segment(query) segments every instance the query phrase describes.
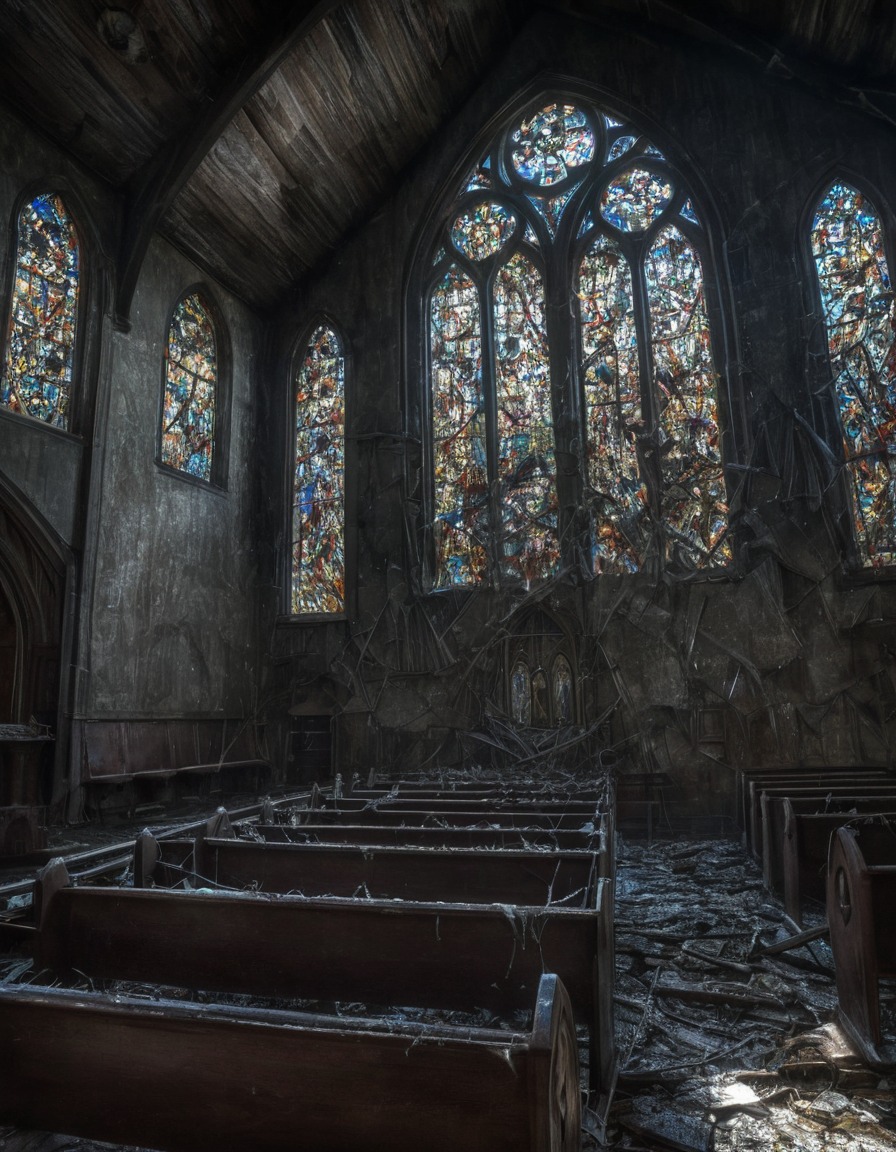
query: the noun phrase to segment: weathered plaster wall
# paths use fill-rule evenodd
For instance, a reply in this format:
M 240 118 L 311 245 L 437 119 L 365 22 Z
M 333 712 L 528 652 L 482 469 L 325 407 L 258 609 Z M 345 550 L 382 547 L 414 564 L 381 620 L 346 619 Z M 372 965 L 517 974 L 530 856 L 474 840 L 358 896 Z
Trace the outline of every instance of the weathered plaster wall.
M 896 237 L 884 190 L 896 188 L 896 154 L 892 126 L 827 99 L 822 91 L 697 44 L 584 26 L 543 15 L 535 18 L 478 92 L 414 166 L 402 188 L 280 319 L 284 336 L 264 423 L 270 434 L 258 457 L 268 495 L 263 532 L 274 543 L 264 558 L 271 583 L 267 618 L 285 610 L 286 526 L 282 478 L 289 468 L 282 426 L 289 401 L 287 341 L 324 312 L 340 324 L 350 352 L 349 423 L 354 489 L 349 498 L 355 593 L 349 620 L 321 626 L 279 622 L 263 699 L 275 751 L 286 752 L 289 712 L 333 712 L 341 771 L 366 773 L 374 761 L 391 771 L 456 764 L 478 743 L 461 736 L 468 729 L 495 732 L 487 713 L 505 707 L 503 657 L 507 625 L 523 602 L 543 600 L 576 639 L 585 728 L 610 713 L 600 736 L 630 750 L 635 768 L 667 770 L 679 785 L 668 793 L 669 806 L 705 814 L 731 812 L 731 767 L 744 763 L 882 763 L 893 756 L 895 586 L 886 577 L 871 584 L 846 573 L 849 528 L 835 460 L 838 448 L 806 232 L 811 206 L 836 173 L 862 179 Z M 716 273 L 727 322 L 720 368 L 729 392 L 729 456 L 738 557 L 729 574 L 687 579 L 567 575 L 530 594 L 456 593 L 427 595 L 420 581 L 420 349 L 409 345 L 404 293 L 417 239 L 427 218 L 491 135 L 487 125 L 522 91 L 552 75 L 589 88 L 607 108 L 627 116 L 694 177 L 694 193 L 713 226 Z M 834 457 L 821 450 L 816 436 L 828 437 Z
M 231 383 L 228 483 L 225 490 L 188 480 L 155 464 L 164 353 L 170 314 L 181 294 L 202 279 L 195 267 L 166 243 L 158 239 L 151 245 L 135 295 L 129 333 L 114 332 L 110 352 L 110 388 L 93 599 L 90 606 L 89 681 L 83 711 L 88 718 L 245 717 L 253 709 L 256 663 L 256 563 L 252 524 L 254 424 L 254 398 L 257 387 L 258 322 L 247 309 L 213 286 L 205 289 L 216 303 L 227 329 Z

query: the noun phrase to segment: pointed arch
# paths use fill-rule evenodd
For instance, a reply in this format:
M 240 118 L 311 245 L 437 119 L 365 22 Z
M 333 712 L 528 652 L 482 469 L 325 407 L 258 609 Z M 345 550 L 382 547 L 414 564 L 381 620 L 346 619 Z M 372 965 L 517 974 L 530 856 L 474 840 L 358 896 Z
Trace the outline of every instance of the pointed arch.
M 290 595 L 290 611 L 293 616 L 343 615 L 346 608 L 345 516 L 345 350 L 342 338 L 330 321 L 318 322 L 301 346 L 294 375 L 294 396 Z
M 592 575 L 660 567 L 686 573 L 731 562 L 720 399 L 706 291 L 706 269 L 711 246 L 698 201 L 680 172 L 639 128 L 607 113 L 592 100 L 560 94 L 538 97 L 511 115 L 466 171 L 434 223 L 428 246 L 420 243 L 415 281 L 423 290 L 422 322 L 427 359 L 423 427 L 431 486 L 424 494 L 429 586 L 434 589 L 501 584 L 531 586 L 568 569 L 590 553 Z
M 223 487 L 226 480 L 226 377 L 228 369 L 226 330 L 207 288 L 195 286 L 183 292 L 173 308 L 166 337 L 157 461 L 163 466 L 188 478 Z
M 81 259 L 77 227 L 58 193 L 48 192 L 35 195 L 22 206 L 17 219 L 14 277 L 0 390 L 0 406 L 60 428 L 69 429 L 78 320 Z
M 812 219 L 810 237 L 824 319 L 827 348 L 840 427 L 858 557 L 862 566 L 872 568 L 896 563 L 896 469 L 891 462 L 896 449 L 896 317 L 881 218 L 872 201 L 855 185 L 837 178 L 820 197 Z

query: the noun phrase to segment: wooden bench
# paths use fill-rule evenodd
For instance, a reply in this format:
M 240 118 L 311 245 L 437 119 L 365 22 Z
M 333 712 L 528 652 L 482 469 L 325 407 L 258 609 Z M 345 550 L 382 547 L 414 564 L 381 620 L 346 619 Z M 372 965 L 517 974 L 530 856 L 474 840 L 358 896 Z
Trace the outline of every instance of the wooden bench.
M 193 841 L 193 862 L 189 862 L 189 841 L 158 841 L 145 831 L 135 843 L 134 888 L 142 888 L 162 882 L 156 866 L 182 853 L 192 888 L 211 886 L 268 893 L 412 900 L 537 905 L 568 902 L 572 906 L 589 906 L 599 874 L 597 853 L 589 851 L 550 853 L 521 849 L 496 851 L 492 850 L 389 847 L 346 844 L 287 844 L 202 836 Z
M 749 836 L 750 806 L 750 782 L 755 782 L 774 787 L 777 782 L 791 782 L 795 780 L 803 780 L 809 784 L 823 780 L 825 777 L 840 776 L 872 775 L 896 780 L 896 772 L 884 766 L 798 765 L 783 765 L 778 768 L 770 768 L 766 765 L 738 768 L 737 773 L 738 823 L 745 833 Z
M 761 794 L 768 789 L 779 791 L 790 788 L 797 789 L 811 788 L 817 791 L 840 787 L 861 787 L 879 782 L 884 786 L 896 785 L 896 775 L 885 769 L 874 769 L 852 772 L 841 769 L 816 769 L 797 773 L 793 772 L 762 773 L 746 778 L 742 792 L 744 808 L 745 832 L 747 846 L 757 859 L 761 859 L 761 831 L 762 827 Z
M 896 1066 L 896 1037 L 891 1036 L 884 1044 L 880 1015 L 879 980 L 896 976 L 896 826 L 881 822 L 854 828 L 839 828 L 832 837 L 827 876 L 827 909 L 836 973 L 841 1022 L 867 1062 L 876 1067 Z
M 266 841 L 285 843 L 315 843 L 411 846 L 442 848 L 490 848 L 495 849 L 532 848 L 545 851 L 559 851 L 591 849 L 597 851 L 607 835 L 598 827 L 590 831 L 567 829 L 521 828 L 457 827 L 321 823 L 317 824 L 303 824 L 295 828 L 281 824 L 249 824 L 246 829 Z
M 879 802 L 884 807 L 891 803 L 896 803 L 896 787 L 879 781 L 872 785 L 857 787 L 819 787 L 767 789 L 761 795 L 762 820 L 761 851 L 764 883 L 770 891 L 782 893 L 784 876 L 783 869 L 784 817 L 783 800 L 788 798 L 799 804 L 805 801 L 817 805 L 817 810 L 822 810 L 827 801 L 840 807 L 869 798 Z
M 831 836 L 838 828 L 853 824 L 860 825 L 878 813 L 896 823 L 896 797 L 870 797 L 829 802 L 826 811 L 819 811 L 819 802 L 811 800 L 797 801 L 785 796 L 780 802 L 783 809 L 783 886 L 785 911 L 798 926 L 802 926 L 802 901 L 813 898 L 823 904 L 826 897 L 826 874 Z
M 92 979 L 143 980 L 182 987 L 265 996 L 361 1001 L 370 1004 L 489 1011 L 506 1015 L 529 1005 L 544 971 L 559 974 L 569 994 L 575 1019 L 589 1030 L 591 1085 L 600 1093 L 607 1090 L 615 1070 L 613 1019 L 614 963 L 611 884 L 602 878 L 593 886 L 588 906 L 516 907 L 506 903 L 472 904 L 263 895 L 254 893 L 189 893 L 158 889 L 129 889 L 67 886 L 65 868 L 59 860 L 44 870 L 35 890 L 36 929 L 34 946 L 37 963 L 55 973 L 83 972 Z
M 320 1152 L 343 1152 L 354 1148 L 395 1152 L 522 1152 L 575 1152 L 580 1146 L 580 1102 L 576 1040 L 568 997 L 556 975 L 544 974 L 530 1003 L 531 1027 L 518 1031 L 313 1015 L 305 1013 L 140 1000 L 97 993 L 10 986 L 0 988 L 0 1051 L 16 1054 L 0 1078 L 0 1119 L 3 1123 L 179 1152 L 219 1152 L 223 1149 L 286 1152 L 301 1147 Z

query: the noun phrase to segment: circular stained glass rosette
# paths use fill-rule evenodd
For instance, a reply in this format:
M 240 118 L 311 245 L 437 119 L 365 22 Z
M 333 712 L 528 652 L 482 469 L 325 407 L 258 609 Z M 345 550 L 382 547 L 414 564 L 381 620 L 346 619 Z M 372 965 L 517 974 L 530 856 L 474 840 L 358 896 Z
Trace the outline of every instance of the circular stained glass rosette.
M 554 105 L 545 108 L 523 123 L 512 135 L 512 161 L 515 171 L 523 180 L 542 186 L 551 186 L 566 180 L 576 168 L 588 163 L 594 156 L 595 144 L 594 135 L 583 113 L 572 105 Z
M 451 230 L 451 239 L 458 251 L 471 260 L 481 261 L 499 252 L 513 235 L 516 229 L 516 218 L 501 205 L 493 202 L 484 202 L 460 214 L 453 223 Z
M 623 173 L 609 184 L 601 197 L 600 210 L 602 217 L 609 223 L 621 231 L 632 233 L 646 230 L 668 205 L 674 193 L 674 188 L 668 180 L 644 169 L 635 168 Z

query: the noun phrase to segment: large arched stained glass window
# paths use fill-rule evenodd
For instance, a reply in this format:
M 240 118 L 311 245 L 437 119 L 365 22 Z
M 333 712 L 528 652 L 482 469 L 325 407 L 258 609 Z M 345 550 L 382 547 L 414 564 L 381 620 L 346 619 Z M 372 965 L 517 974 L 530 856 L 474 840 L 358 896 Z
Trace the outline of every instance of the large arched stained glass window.
M 706 239 L 694 203 L 677 170 L 639 131 L 586 104 L 556 100 L 509 124 L 467 176 L 439 228 L 426 296 L 432 479 L 429 499 L 434 588 L 517 582 L 528 586 L 559 572 L 581 554 L 579 506 L 589 511 L 592 572 L 635 572 L 648 564 L 686 572 L 726 564 L 731 558 L 716 376 L 711 348 L 704 270 Z
M 291 611 L 293 615 L 342 613 L 345 609 L 344 485 L 345 461 L 345 362 L 341 341 L 333 328 L 322 324 L 313 332 L 298 367 L 295 384 L 295 442 L 292 517 Z
M 214 326 L 208 305 L 199 292 L 193 292 L 182 298 L 175 308 L 168 332 L 159 456 L 161 463 L 205 482 L 213 480 L 218 392 L 219 361 Z
M 0 391 L 0 405 L 20 413 L 30 415 L 62 429 L 69 426 L 79 288 L 80 263 L 77 233 L 59 195 L 39 195 L 25 205 L 19 216 L 12 302 Z
M 896 563 L 896 345 L 893 340 L 896 318 L 880 220 L 872 204 L 861 192 L 839 181 L 822 198 L 813 220 L 811 238 L 821 294 L 831 364 L 842 432 L 859 556 L 863 566 L 874 567 Z

